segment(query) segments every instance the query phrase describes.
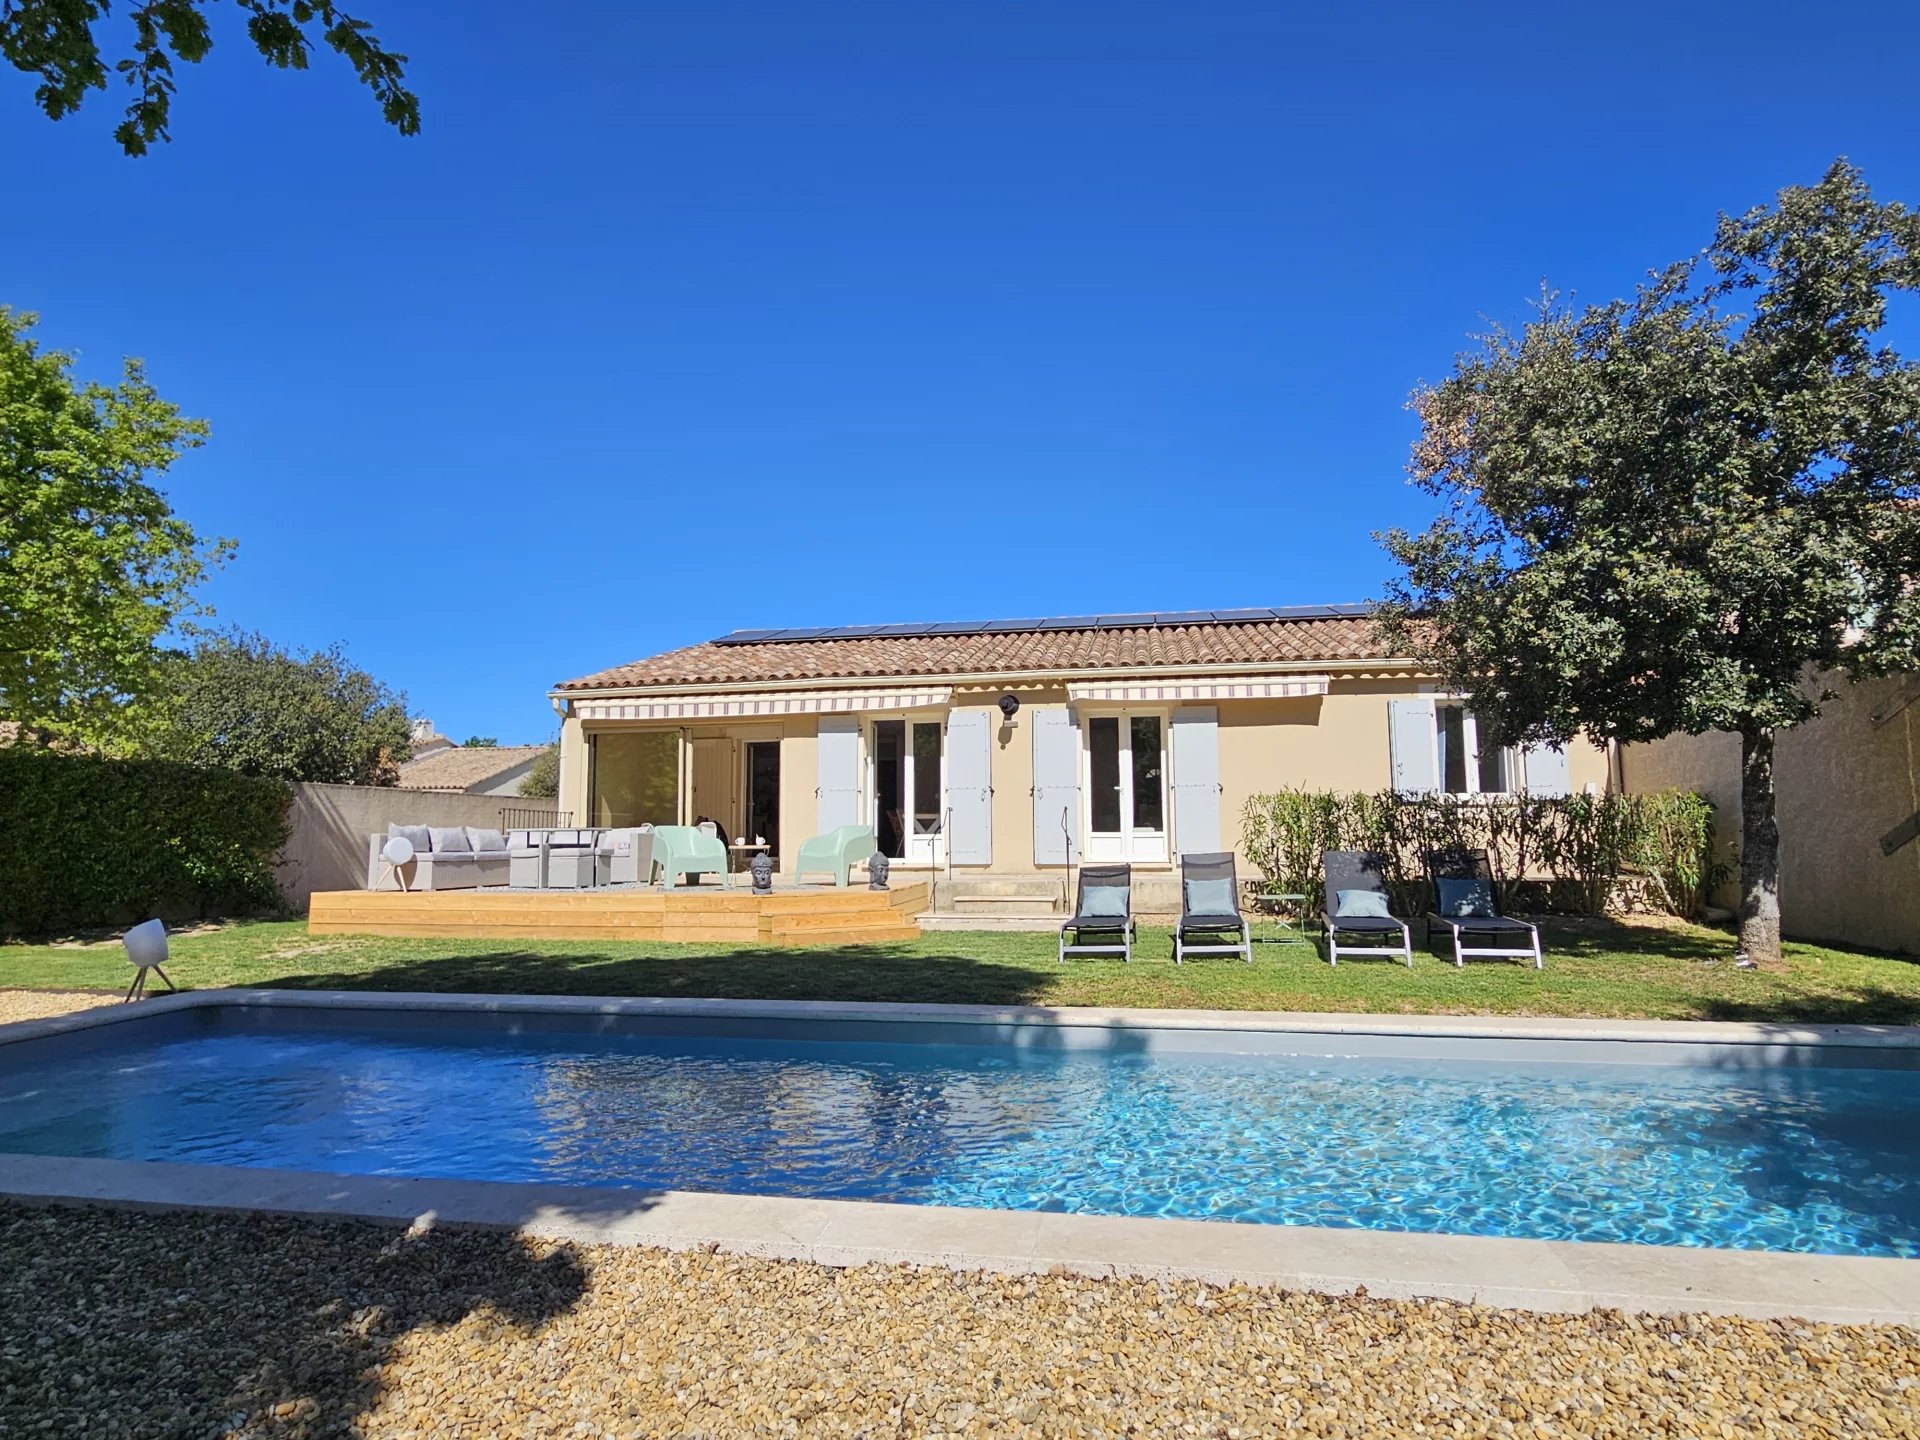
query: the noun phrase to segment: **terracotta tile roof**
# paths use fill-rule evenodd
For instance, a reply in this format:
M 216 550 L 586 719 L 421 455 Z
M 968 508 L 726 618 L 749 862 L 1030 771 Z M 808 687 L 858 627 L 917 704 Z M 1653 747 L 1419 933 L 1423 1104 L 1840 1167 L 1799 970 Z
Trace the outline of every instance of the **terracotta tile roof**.
M 436 750 L 400 765 L 397 783 L 399 788 L 462 791 L 490 781 L 530 761 L 544 750 L 546 746 L 508 746 L 474 747 L 455 746 Z
M 1030 672 L 1098 670 L 1148 666 L 1212 666 L 1272 662 L 1314 663 L 1385 658 L 1368 616 L 1344 616 L 1235 623 L 1156 624 L 1122 627 L 928 635 L 894 635 L 747 643 L 702 643 L 560 683 L 559 691 L 678 685 L 723 685 L 756 682 Z

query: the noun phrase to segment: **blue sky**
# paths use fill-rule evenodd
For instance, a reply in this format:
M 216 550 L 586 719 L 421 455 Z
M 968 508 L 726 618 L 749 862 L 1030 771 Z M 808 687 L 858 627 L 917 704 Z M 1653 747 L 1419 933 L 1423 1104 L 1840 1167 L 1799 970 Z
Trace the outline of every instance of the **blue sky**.
M 100 375 L 137 353 L 164 394 L 213 423 L 213 439 L 166 483 L 177 509 L 207 533 L 237 538 L 238 558 L 206 588 L 221 618 L 302 647 L 337 641 L 452 733 L 535 741 L 552 731 L 551 682 L 734 628 L 1347 601 L 1376 595 L 1388 569 L 1370 531 L 1424 522 L 1431 505 L 1404 483 L 1409 389 L 1438 376 L 1487 317 L 1519 322 L 1542 279 L 1596 301 L 1706 243 L 1716 212 L 1755 204 L 1848 154 L 1885 197 L 1920 201 L 1920 114 L 1911 89 L 1920 7 L 1723 5 L 948 4 L 507 3 L 359 0 L 383 40 L 411 55 L 425 133 L 403 141 L 330 55 L 300 75 L 256 63 L 228 14 L 210 60 L 183 73 L 170 145 L 132 162 L 110 144 L 117 92 L 55 127 L 31 112 L 26 78 L 0 70 L 0 187 L 14 202 L 0 236 L 0 302 L 43 313 L 40 336 Z

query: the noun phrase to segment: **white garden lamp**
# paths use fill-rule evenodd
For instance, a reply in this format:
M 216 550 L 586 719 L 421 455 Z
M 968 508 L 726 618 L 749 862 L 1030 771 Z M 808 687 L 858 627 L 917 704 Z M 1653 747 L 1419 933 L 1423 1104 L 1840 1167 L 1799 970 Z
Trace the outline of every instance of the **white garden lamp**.
M 136 967 L 136 974 L 122 1003 L 145 997 L 148 969 L 157 973 L 171 992 L 177 989 L 161 967 L 168 956 L 168 941 L 163 923 L 156 917 L 129 929 L 122 937 L 128 962 Z
M 411 841 L 401 836 L 391 836 L 381 848 L 381 856 L 388 866 L 390 874 L 402 892 L 408 892 L 408 886 L 404 867 L 415 859 L 415 851 Z

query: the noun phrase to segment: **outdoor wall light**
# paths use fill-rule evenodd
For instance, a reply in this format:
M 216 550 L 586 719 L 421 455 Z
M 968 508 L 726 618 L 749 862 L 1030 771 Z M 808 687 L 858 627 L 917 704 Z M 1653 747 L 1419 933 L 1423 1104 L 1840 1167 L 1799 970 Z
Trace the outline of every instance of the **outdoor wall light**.
M 1020 702 L 1017 697 L 1011 694 L 1006 694 L 998 701 L 998 706 L 1007 724 L 1012 725 L 1016 714 L 1020 707 Z

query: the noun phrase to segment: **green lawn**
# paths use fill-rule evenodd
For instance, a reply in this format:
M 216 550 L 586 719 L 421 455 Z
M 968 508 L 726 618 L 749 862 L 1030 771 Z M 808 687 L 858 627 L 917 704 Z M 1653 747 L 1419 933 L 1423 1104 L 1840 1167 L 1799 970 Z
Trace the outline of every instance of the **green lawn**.
M 1547 923 L 1548 969 L 1498 961 L 1471 962 L 1464 971 L 1418 951 L 1414 970 L 1378 960 L 1348 961 L 1335 970 L 1304 946 L 1259 945 L 1251 968 L 1229 958 L 1208 958 L 1173 967 L 1165 931 L 1145 931 L 1136 961 L 1055 960 L 1052 935 L 984 932 L 931 934 L 911 943 L 812 950 L 763 950 L 691 945 L 309 937 L 302 921 L 235 923 L 174 937 L 169 973 L 185 987 L 231 986 L 1207 1008 L 1900 1023 L 1920 1023 L 1920 961 L 1795 944 L 1783 972 L 1741 972 L 1732 967 L 1732 940 L 1724 932 L 1670 923 L 1566 920 Z M 116 941 L 96 944 L 0 945 L 0 988 L 111 990 L 124 987 L 129 974 Z

